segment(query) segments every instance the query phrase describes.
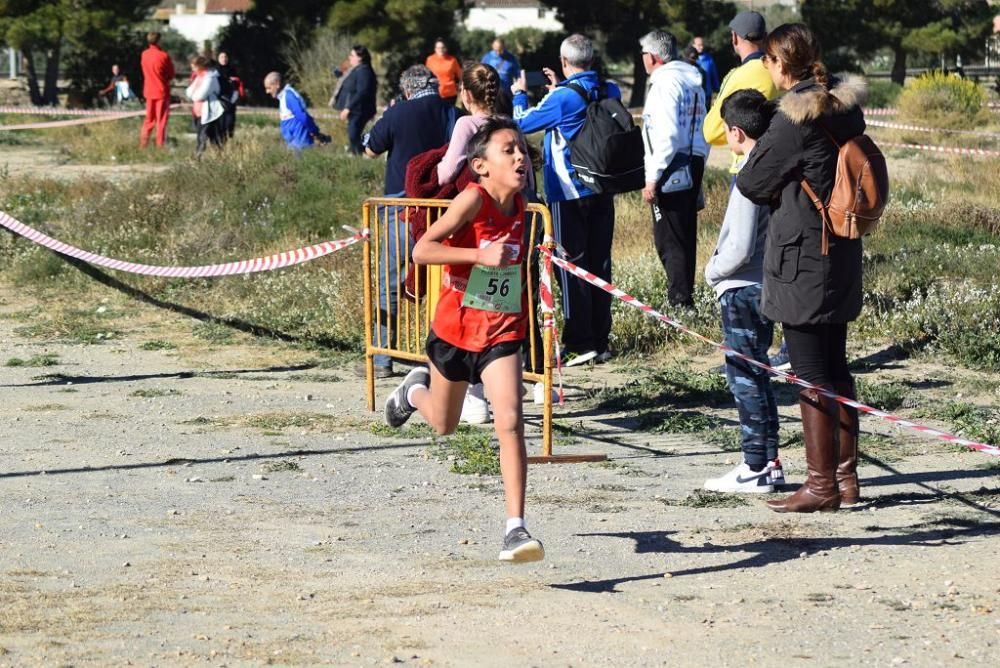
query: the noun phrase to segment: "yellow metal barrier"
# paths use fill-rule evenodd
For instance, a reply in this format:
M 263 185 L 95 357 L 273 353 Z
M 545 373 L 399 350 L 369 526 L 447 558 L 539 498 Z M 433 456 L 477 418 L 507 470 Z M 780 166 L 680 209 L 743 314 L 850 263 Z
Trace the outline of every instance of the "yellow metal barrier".
M 428 226 L 441 218 L 451 200 L 392 198 L 368 198 L 362 206 L 363 226 L 371 231 L 366 240 L 363 265 L 366 344 L 367 396 L 369 410 L 375 411 L 374 355 L 384 355 L 394 359 L 427 363 L 424 347 L 441 287 L 441 267 L 427 267 L 425 278 L 420 271 L 414 271 L 415 295 L 405 295 L 404 281 L 411 268 L 410 251 L 412 247 L 409 221 L 416 213 L 426 214 Z M 603 455 L 552 455 L 552 397 L 553 345 L 551 329 L 540 330 L 537 303 L 537 252 L 532 250 L 528 267 L 528 354 L 523 374 L 524 381 L 541 382 L 544 388 L 542 454 L 528 459 L 533 463 L 601 461 L 607 458 Z M 551 214 L 546 206 L 531 203 L 525 208 L 528 245 L 533 249 L 541 238 L 540 232 L 551 238 L 553 234 Z

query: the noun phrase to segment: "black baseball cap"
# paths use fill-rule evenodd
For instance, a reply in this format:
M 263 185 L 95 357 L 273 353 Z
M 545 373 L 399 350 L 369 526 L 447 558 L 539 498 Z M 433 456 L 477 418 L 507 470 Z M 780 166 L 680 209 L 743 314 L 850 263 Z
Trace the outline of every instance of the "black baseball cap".
M 755 41 L 762 39 L 766 34 L 766 29 L 765 20 L 762 15 L 754 11 L 744 11 L 737 14 L 729 24 L 730 29 L 743 39 L 748 39 Z

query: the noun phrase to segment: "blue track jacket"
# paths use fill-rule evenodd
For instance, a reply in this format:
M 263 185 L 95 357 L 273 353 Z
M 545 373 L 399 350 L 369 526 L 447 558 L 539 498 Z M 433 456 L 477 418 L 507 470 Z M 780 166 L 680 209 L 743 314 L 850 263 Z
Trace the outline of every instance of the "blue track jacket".
M 583 198 L 595 194 L 578 179 L 570 161 L 570 143 L 582 127 L 586 118 L 587 104 L 578 92 L 565 86 L 571 82 L 578 84 L 590 93 L 592 99 L 596 99 L 596 92 L 599 82 L 598 75 L 591 70 L 573 75 L 556 86 L 533 108 L 529 108 L 527 94 L 521 91 L 513 98 L 514 118 L 526 134 L 544 130 L 544 182 L 546 199 L 549 203 Z M 613 83 L 607 82 L 608 97 L 621 99 L 620 89 Z
M 298 150 L 313 145 L 312 135 L 318 133 L 319 129 L 313 119 L 306 110 L 306 105 L 300 94 L 289 85 L 285 85 L 278 95 L 279 105 L 280 128 L 283 137 L 290 148 Z

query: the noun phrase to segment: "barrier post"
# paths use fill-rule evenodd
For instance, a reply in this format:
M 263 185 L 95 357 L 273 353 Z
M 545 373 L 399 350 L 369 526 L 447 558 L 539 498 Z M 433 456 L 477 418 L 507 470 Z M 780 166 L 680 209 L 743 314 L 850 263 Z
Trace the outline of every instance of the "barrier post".
M 367 387 L 367 401 L 369 411 L 375 411 L 375 392 L 374 365 L 372 349 L 373 335 L 371 261 L 372 234 L 370 233 L 364 240 L 363 263 L 363 276 L 365 315 L 364 314 L 366 347 L 365 354 L 366 381 Z M 371 214 L 371 208 L 368 202 L 364 202 L 362 211 L 363 229 L 373 230 L 376 235 L 378 232 L 377 226 L 372 225 Z
M 537 456 L 529 456 L 527 459 L 530 464 L 581 463 L 607 461 L 606 454 L 583 454 L 561 455 L 553 454 L 552 422 L 553 418 L 553 385 L 554 351 L 553 330 L 549 327 L 542 327 L 543 371 L 541 379 L 544 393 L 543 410 L 542 414 L 543 420 L 542 453 Z M 549 209 L 543 205 L 531 204 L 527 209 L 542 215 L 543 229 L 546 239 L 545 246 L 554 252 L 556 247 L 554 241 L 554 227 Z M 532 299 L 529 304 L 532 311 L 532 318 L 537 318 L 536 299 Z M 544 271 L 544 263 L 539 262 L 537 271 Z M 538 253 L 533 247 L 532 252 Z

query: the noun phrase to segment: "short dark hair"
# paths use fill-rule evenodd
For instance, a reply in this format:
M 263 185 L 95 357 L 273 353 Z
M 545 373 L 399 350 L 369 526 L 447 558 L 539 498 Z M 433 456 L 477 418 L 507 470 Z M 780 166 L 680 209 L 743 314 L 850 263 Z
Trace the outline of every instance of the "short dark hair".
M 371 64 L 371 56 L 370 52 L 366 46 L 360 44 L 352 45 L 352 50 L 360 59 L 363 63 L 367 64 Z
M 146 34 L 147 43 L 151 45 L 158 44 L 161 38 L 161 33 L 157 31 L 151 31 Z
M 761 92 L 755 89 L 743 89 L 735 92 L 724 100 L 721 107 L 721 115 L 727 127 L 737 127 L 743 130 L 747 136 L 754 140 L 758 139 L 765 133 L 769 126 L 774 113 L 774 107 Z
M 527 148 L 523 133 L 517 123 L 508 116 L 498 115 L 489 117 L 486 121 L 468 141 L 466 149 L 467 160 L 470 167 L 474 158 L 484 158 L 486 149 L 493 134 L 502 130 L 512 130 L 520 137 L 525 152 Z

